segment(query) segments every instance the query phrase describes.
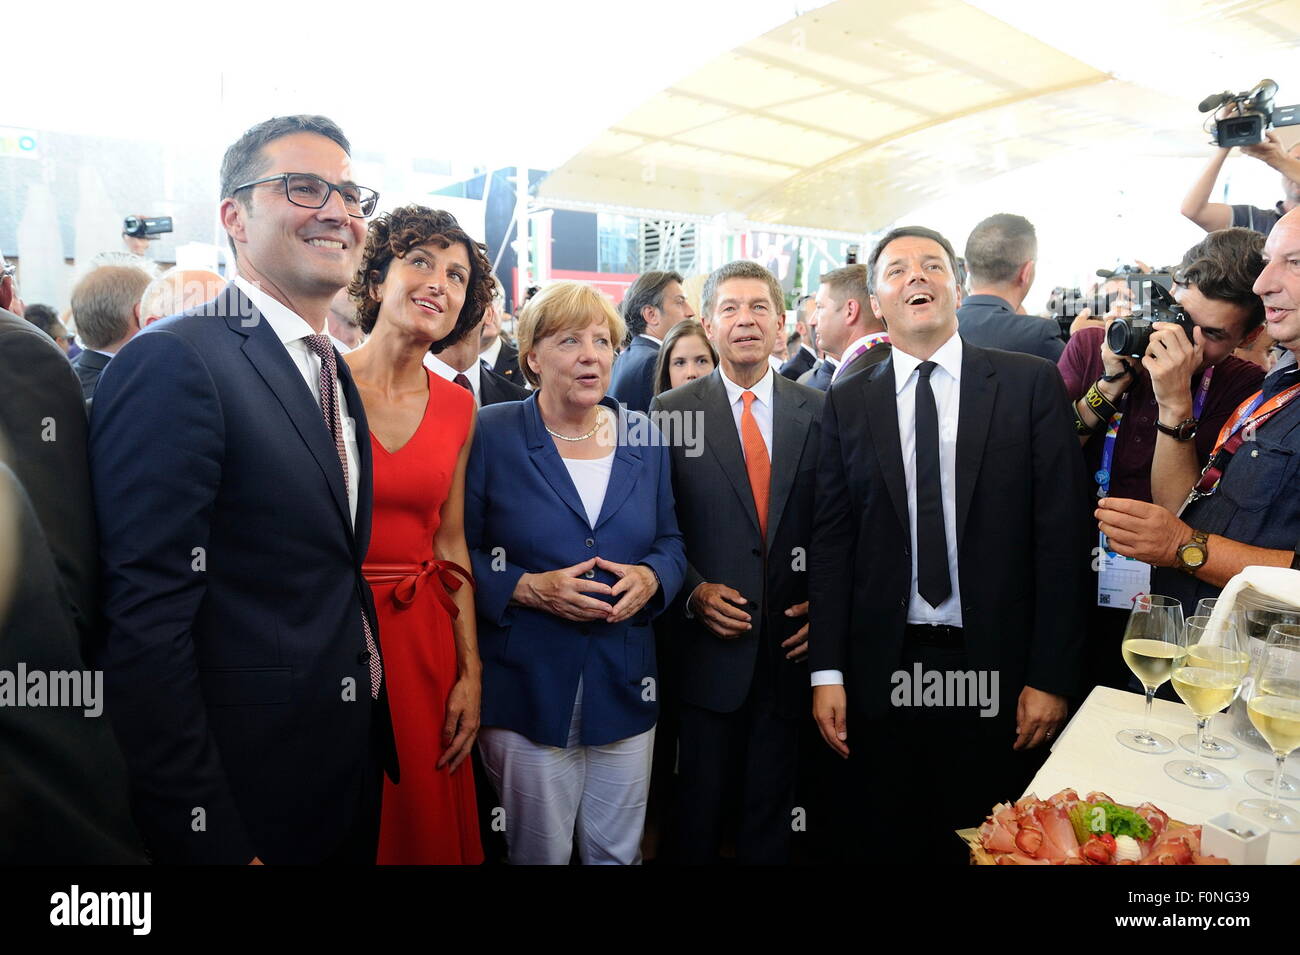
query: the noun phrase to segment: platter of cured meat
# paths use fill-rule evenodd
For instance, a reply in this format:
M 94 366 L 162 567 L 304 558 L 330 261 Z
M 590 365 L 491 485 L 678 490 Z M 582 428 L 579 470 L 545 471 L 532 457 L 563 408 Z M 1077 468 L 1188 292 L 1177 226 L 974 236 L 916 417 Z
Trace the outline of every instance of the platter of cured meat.
M 981 826 L 958 833 L 971 846 L 973 861 L 978 864 L 1047 865 L 1193 865 L 1228 864 L 1225 859 L 1200 854 L 1201 828 L 1172 820 L 1165 812 L 1148 802 L 1135 807 L 1119 804 L 1104 793 L 1092 792 L 1082 799 L 1074 789 L 1064 789 L 1044 801 L 1030 793 L 1014 803 L 997 804 Z

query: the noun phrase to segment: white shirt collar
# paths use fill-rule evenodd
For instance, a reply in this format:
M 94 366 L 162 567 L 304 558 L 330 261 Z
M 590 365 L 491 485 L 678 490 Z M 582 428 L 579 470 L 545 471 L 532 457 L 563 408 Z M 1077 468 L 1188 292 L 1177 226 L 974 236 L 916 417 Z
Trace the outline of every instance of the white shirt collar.
M 499 333 L 498 335 L 488 347 L 480 353 L 480 358 L 488 363 L 490 367 L 495 367 L 500 352 L 502 347 L 502 339 Z
M 954 381 L 960 382 L 963 347 L 961 337 L 956 332 L 929 358 L 952 377 Z M 901 350 L 896 342 L 892 344 L 892 358 L 894 370 L 896 394 L 900 392 L 911 377 L 913 371 L 922 363 L 922 359 L 917 358 Z
M 480 394 L 480 372 L 482 359 L 475 361 L 469 368 L 462 372 L 452 367 L 436 355 L 426 352 L 423 362 L 425 366 L 445 380 L 453 382 L 458 374 L 464 374 L 471 384 L 475 395 Z
M 285 344 L 302 339 L 310 335 L 318 334 L 303 318 L 241 276 L 236 276 L 233 281 L 272 327 L 280 341 Z
M 802 342 L 800 346 L 801 350 L 805 351 L 815 359 L 817 358 L 816 352 L 807 344 Z
M 742 387 L 732 381 L 720 367 L 719 373 L 727 393 L 729 405 L 733 405 L 740 400 L 742 393 L 747 390 L 752 391 L 755 395 L 757 400 L 770 407 L 771 403 L 774 384 L 774 373 L 770 365 L 763 377 L 755 385 L 748 389 Z
M 644 338 L 653 343 L 656 348 L 661 347 L 661 340 L 647 333 L 638 333 L 637 337 Z

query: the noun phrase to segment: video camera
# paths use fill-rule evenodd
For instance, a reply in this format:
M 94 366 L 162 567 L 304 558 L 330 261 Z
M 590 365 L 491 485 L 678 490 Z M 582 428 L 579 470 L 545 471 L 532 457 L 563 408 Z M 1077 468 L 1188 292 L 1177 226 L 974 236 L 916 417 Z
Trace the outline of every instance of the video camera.
M 1228 91 L 1212 94 L 1201 101 L 1198 108 L 1201 113 L 1214 111 L 1229 105 L 1236 105 L 1237 115 L 1221 118 L 1214 123 L 1215 142 L 1219 147 L 1226 148 L 1260 144 L 1264 139 L 1264 130 L 1271 127 L 1300 124 L 1300 104 L 1276 108 L 1272 104 L 1279 86 L 1270 79 L 1264 79 L 1248 92 L 1234 93 Z
M 159 235 L 173 232 L 173 221 L 171 217 L 156 217 L 128 216 L 124 219 L 123 234 L 132 238 L 139 238 L 152 239 Z
M 1194 341 L 1194 324 L 1186 310 L 1177 304 L 1172 294 L 1173 275 L 1169 271 L 1131 275 L 1126 277 L 1133 295 L 1135 314 L 1132 318 L 1115 318 L 1106 330 L 1106 346 L 1118 356 L 1139 359 L 1145 354 L 1157 322 L 1169 322 L 1180 326 L 1190 341 Z

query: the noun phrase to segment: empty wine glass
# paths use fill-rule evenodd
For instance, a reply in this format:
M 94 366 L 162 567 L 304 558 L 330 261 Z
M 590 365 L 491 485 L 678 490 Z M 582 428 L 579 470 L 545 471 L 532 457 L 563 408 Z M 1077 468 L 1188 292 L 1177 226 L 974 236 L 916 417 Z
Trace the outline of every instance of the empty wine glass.
M 1123 746 L 1139 752 L 1158 754 L 1172 752 L 1173 745 L 1168 738 L 1148 731 L 1154 693 L 1170 677 L 1174 661 L 1185 652 L 1182 643 L 1183 615 L 1181 602 L 1169 597 L 1143 594 L 1135 598 L 1122 642 L 1122 655 L 1130 669 L 1145 688 L 1145 715 L 1142 729 L 1125 729 L 1116 734 L 1116 738 Z

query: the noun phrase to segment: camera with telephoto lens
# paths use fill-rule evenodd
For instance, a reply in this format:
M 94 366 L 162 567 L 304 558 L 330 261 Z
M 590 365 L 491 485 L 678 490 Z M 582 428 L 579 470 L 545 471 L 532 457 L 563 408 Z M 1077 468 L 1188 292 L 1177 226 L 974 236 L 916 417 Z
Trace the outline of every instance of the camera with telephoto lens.
M 1194 324 L 1187 311 L 1177 304 L 1170 290 L 1172 276 L 1168 273 L 1148 273 L 1130 276 L 1128 280 L 1140 313 L 1130 318 L 1116 318 L 1106 330 L 1106 346 L 1117 356 L 1139 359 L 1145 354 L 1157 322 L 1166 322 L 1179 325 L 1190 340 L 1194 342 Z
M 1047 310 L 1060 329 L 1060 336 L 1064 341 L 1069 339 L 1071 326 L 1080 313 L 1086 310 L 1092 315 L 1099 318 L 1108 313 L 1116 298 L 1116 294 L 1097 291 L 1087 295 L 1077 288 L 1069 289 L 1062 287 L 1055 287 L 1049 295 L 1046 305 Z
M 1236 106 L 1236 115 L 1224 117 L 1214 122 L 1215 143 L 1221 148 L 1255 145 L 1263 142 L 1265 128 L 1300 124 L 1300 104 L 1275 108 L 1272 103 L 1279 86 L 1270 79 L 1263 79 L 1249 91 L 1238 93 L 1227 91 L 1209 95 L 1198 106 L 1200 113 L 1211 112 L 1226 106 Z
M 124 219 L 123 234 L 132 238 L 141 238 L 152 239 L 159 235 L 173 232 L 173 221 L 171 217 L 158 217 L 128 216 Z

